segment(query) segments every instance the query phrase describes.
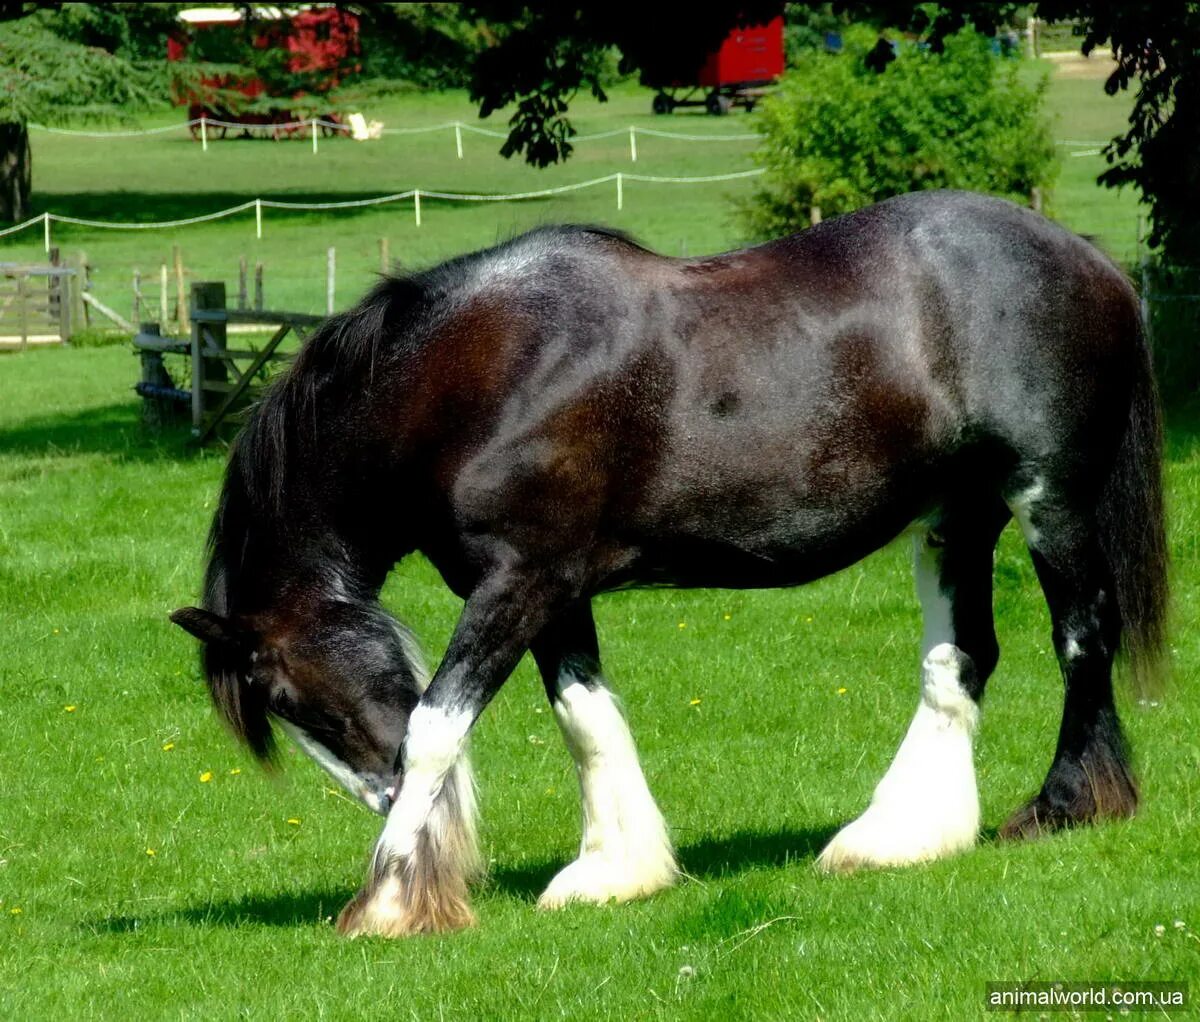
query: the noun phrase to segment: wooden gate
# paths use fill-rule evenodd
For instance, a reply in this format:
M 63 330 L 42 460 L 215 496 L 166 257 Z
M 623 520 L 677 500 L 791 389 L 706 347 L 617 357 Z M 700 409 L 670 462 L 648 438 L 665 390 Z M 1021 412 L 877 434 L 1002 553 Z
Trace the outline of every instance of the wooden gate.
M 71 334 L 72 287 L 77 273 L 74 269 L 55 265 L 29 265 L 13 263 L 0 263 L 0 347 L 26 349 L 30 344 L 63 343 Z
M 189 339 L 160 337 L 158 324 L 144 324 L 133 340 L 142 360 L 142 379 L 134 388 L 147 402 L 147 419 L 156 423 L 168 416 L 172 408 L 190 407 L 193 437 L 199 446 L 211 440 L 221 424 L 247 405 L 263 384 L 269 364 L 294 359 L 294 352 L 280 350 L 281 343 L 292 333 L 301 342 L 325 317 L 291 312 L 227 308 L 225 283 L 194 283 L 191 294 L 191 335 Z M 229 348 L 229 324 L 252 324 L 274 329 L 261 349 Z M 163 362 L 163 354 L 190 355 L 191 391 L 176 386 Z

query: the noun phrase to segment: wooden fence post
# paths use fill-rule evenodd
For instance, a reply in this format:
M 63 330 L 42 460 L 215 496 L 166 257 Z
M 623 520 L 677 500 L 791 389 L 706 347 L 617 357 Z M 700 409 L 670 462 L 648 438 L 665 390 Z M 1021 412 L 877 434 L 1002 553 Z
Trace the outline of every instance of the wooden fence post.
M 257 261 L 255 268 L 255 290 L 254 307 L 256 311 L 262 311 L 264 307 L 263 262 Z
M 185 290 L 183 264 L 181 250 L 179 245 L 173 245 L 172 250 L 177 296 L 177 311 L 179 331 L 181 334 L 185 330 L 188 319 Z
M 161 351 L 139 350 L 142 382 L 154 386 L 172 386 L 171 381 L 164 364 Z M 160 428 L 173 406 L 162 398 L 143 396 L 142 415 L 144 424 L 154 428 Z M 139 323 L 138 334 L 157 337 L 161 336 L 159 323 Z
M 72 268 L 74 273 L 71 290 L 70 321 L 72 332 L 76 332 L 87 325 L 86 307 L 82 297 L 87 281 L 86 267 L 87 263 L 87 254 L 80 250 L 74 257 Z
M 238 310 L 246 310 L 248 307 L 248 266 L 246 257 L 243 253 L 239 260 L 239 269 Z
M 70 268 L 64 267 L 64 274 L 59 278 L 58 287 L 58 306 L 60 339 L 64 344 L 69 342 L 72 330 L 72 321 L 71 316 L 73 308 L 74 282 L 74 275 Z
M 167 264 L 164 261 L 160 266 L 160 273 L 159 318 L 160 328 L 169 323 L 168 272 Z
M 132 285 L 133 289 L 132 312 L 132 322 L 136 324 L 140 324 L 142 319 L 142 305 L 141 276 L 140 269 L 135 267 L 133 271 L 133 278 Z
M 28 302 L 29 298 L 28 287 L 28 276 L 18 270 L 16 275 L 17 291 L 17 303 L 19 320 L 20 350 L 25 350 L 28 343 Z
M 202 430 L 205 410 L 205 384 L 209 382 L 228 383 L 228 372 L 224 360 L 212 350 L 223 353 L 227 346 L 227 324 L 223 321 L 203 321 L 193 318 L 191 323 L 192 389 L 192 425 L 194 434 L 199 435 Z M 194 312 L 226 309 L 226 295 L 224 282 L 198 282 L 192 285 L 191 308 Z
M 326 315 L 332 315 L 335 307 L 336 256 L 336 250 L 334 246 L 330 246 L 327 251 L 326 279 Z

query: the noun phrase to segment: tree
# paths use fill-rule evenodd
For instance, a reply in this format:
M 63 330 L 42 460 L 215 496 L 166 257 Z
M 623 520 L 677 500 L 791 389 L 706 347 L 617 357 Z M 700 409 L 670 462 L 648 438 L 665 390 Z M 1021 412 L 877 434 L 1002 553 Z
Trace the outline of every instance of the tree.
M 129 113 L 166 99 L 170 84 L 164 60 L 148 62 L 117 55 L 129 25 L 115 8 L 149 6 L 132 4 L 71 4 L 61 11 L 32 4 L 6 4 L 0 7 L 0 123 L 0 219 L 23 220 L 29 216 L 32 167 L 28 130 L 29 123 L 59 124 L 84 118 L 128 118 Z
M 1090 53 L 1098 46 L 1110 44 L 1117 64 L 1104 86 L 1109 95 L 1137 84 L 1128 131 L 1109 143 L 1105 151 L 1109 167 L 1098 180 L 1111 188 L 1132 184 L 1150 207 L 1150 246 L 1159 248 L 1169 263 L 1200 267 L 1200 234 L 1195 227 L 1195 212 L 1200 201 L 1200 49 L 1200 4 L 1178 0 L 1154 0 L 1136 3 L 1045 3 L 1038 6 L 1039 15 L 1050 20 L 1078 20 L 1085 26 L 1083 52 Z
M 476 58 L 470 89 L 483 117 L 513 102 L 516 106 L 502 154 L 523 153 L 527 161 L 540 167 L 570 156 L 572 128 L 566 115 L 571 97 L 584 87 L 603 99 L 603 90 L 594 71 L 598 50 L 619 48 L 624 72 L 639 71 L 650 81 L 686 78 L 737 22 L 763 21 L 780 11 L 782 4 L 744 4 L 739 7 L 681 4 L 652 4 L 632 16 L 627 5 L 545 6 L 536 9 L 515 3 L 464 4 L 471 16 L 488 20 L 499 41 Z M 1193 228 L 1193 211 L 1200 188 L 1200 70 L 1200 4 L 1183 0 L 1094 0 L 1082 3 L 1051 0 L 1033 8 L 1045 20 L 1077 20 L 1084 28 L 1083 52 L 1108 43 L 1114 51 L 1117 67 L 1104 85 L 1109 94 L 1131 87 L 1137 89 L 1129 130 L 1107 146 L 1109 168 L 1099 179 L 1106 186 L 1134 185 L 1151 208 L 1151 242 L 1175 262 L 1200 264 L 1200 233 Z M 947 39 L 968 24 L 988 36 L 1030 7 L 1013 3 L 834 2 L 833 14 L 915 34 L 937 54 Z M 869 66 L 885 72 L 893 53 L 882 38 L 866 57 Z
M 1045 85 L 1027 86 L 1019 76 L 1017 62 L 995 56 L 987 39 L 968 29 L 947 38 L 942 55 L 905 43 L 885 75 L 869 69 L 863 58 L 875 45 L 877 34 L 868 29 L 847 31 L 845 53 L 808 52 L 800 57 L 776 94 L 764 103 L 759 123 L 764 139 L 757 155 L 768 173 L 744 212 L 754 234 L 769 238 L 807 225 L 814 210 L 826 215 L 843 213 L 896 194 L 930 188 L 966 188 L 1026 202 L 1033 189 L 1047 186 L 1058 163 L 1041 100 Z

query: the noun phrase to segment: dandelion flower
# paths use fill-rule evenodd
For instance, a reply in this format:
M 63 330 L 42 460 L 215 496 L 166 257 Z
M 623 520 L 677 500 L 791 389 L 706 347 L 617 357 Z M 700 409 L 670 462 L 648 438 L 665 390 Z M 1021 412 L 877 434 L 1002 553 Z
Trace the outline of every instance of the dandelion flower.
M 228 772 L 232 776 L 236 776 L 241 774 L 241 768 L 233 768 Z
M 149 857 L 154 857 L 157 853 L 155 849 L 151 848 L 147 848 L 144 853 Z
M 681 620 L 678 624 L 678 628 L 682 630 L 686 628 L 686 622 Z
M 731 620 L 731 614 L 726 612 L 723 616 L 723 620 L 727 621 Z
M 176 745 L 172 742 L 168 742 L 162 745 L 162 751 L 171 751 Z
M 23 913 L 23 908 L 15 906 L 10 909 L 10 914 L 15 915 L 19 915 Z
M 290 825 L 297 826 L 301 825 L 301 819 L 293 817 L 294 818 L 288 818 L 286 822 Z
M 838 687 L 837 691 L 838 696 L 846 694 L 848 688 L 844 687 Z
M 210 782 L 213 776 L 212 771 L 205 771 L 199 775 L 199 779 L 200 783 L 206 783 Z
M 75 712 L 77 708 L 75 704 L 64 705 L 64 711 L 70 713 Z
M 701 698 L 697 697 L 690 700 L 689 705 L 694 707 L 700 705 L 702 701 Z

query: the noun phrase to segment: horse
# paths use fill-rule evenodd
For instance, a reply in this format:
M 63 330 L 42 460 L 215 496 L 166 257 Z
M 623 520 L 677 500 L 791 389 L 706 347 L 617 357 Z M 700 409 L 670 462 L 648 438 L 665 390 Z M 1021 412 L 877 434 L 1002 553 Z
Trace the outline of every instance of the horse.
M 540 907 L 629 900 L 667 888 L 680 876 L 668 830 L 644 778 L 632 737 L 602 670 L 590 599 L 603 592 L 635 585 L 748 588 L 792 587 L 841 570 L 908 531 L 924 624 L 918 705 L 910 727 L 864 813 L 835 834 L 816 862 L 829 871 L 923 863 L 971 848 L 981 828 L 972 746 L 984 688 L 999 659 L 992 609 L 993 552 L 1004 525 L 1016 518 L 1048 605 L 1065 694 L 1057 749 L 1043 785 L 1000 830 L 1012 838 L 1134 813 L 1139 796 L 1113 698 L 1113 659 L 1122 652 L 1137 686 L 1152 686 L 1164 663 L 1167 592 L 1159 402 L 1135 292 L 1123 274 L 1091 244 L 1028 209 L 978 194 L 932 191 L 899 196 L 772 242 L 706 258 L 663 258 L 613 229 L 551 225 L 412 275 L 385 277 L 351 311 L 328 318 L 256 406 L 233 445 L 209 538 L 203 605 L 176 610 L 171 619 L 202 641 L 203 669 L 219 714 L 258 758 L 271 758 L 275 723 L 352 794 L 385 818 L 364 882 L 337 919 L 340 933 L 394 936 L 458 929 L 474 922 L 467 884 L 480 873 L 474 790 L 465 744 L 472 725 L 527 651 L 531 651 L 578 774 L 583 816 L 580 854 L 548 883 Z M 377 599 L 390 569 L 419 550 L 465 603 L 444 657 L 430 678 L 413 636 Z

